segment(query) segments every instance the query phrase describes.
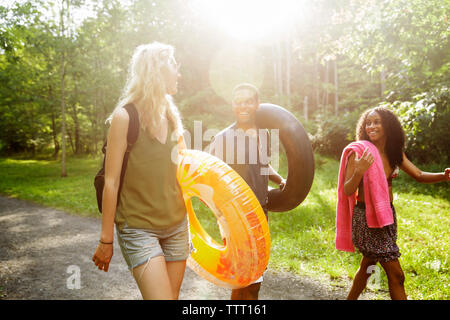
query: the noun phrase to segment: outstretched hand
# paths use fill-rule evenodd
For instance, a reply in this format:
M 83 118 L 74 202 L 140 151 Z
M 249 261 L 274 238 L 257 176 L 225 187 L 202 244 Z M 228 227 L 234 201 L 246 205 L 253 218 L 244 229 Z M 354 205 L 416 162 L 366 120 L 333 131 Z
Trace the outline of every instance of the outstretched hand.
M 374 161 L 374 157 L 373 156 L 370 152 L 368 147 L 366 147 L 363 153 L 360 158 L 358 158 L 358 154 L 355 155 L 355 165 L 356 169 L 360 174 L 364 174 L 365 172 L 371 165 Z
M 450 168 L 446 168 L 444 174 L 445 172 L 445 177 L 446 181 L 450 181 Z

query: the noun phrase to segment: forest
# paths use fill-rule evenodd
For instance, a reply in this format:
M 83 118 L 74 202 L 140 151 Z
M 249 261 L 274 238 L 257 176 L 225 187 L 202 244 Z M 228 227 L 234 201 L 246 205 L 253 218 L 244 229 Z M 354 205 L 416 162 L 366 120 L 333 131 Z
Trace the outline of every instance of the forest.
M 271 248 L 268 270 L 285 271 L 304 277 L 311 277 L 333 288 L 348 288 L 359 267 L 361 255 L 339 251 L 335 249 L 337 185 L 340 156 L 344 147 L 355 138 L 355 129 L 359 116 L 368 108 L 384 106 L 392 110 L 400 120 L 407 138 L 405 153 L 424 172 L 441 172 L 450 165 L 450 123 L 450 0 L 121 0 L 0 0 L 0 192 L 2 224 L 4 263 L 19 276 L 17 282 L 7 281 L 8 267 L 0 271 L 0 299 L 7 297 L 29 298 L 27 291 L 10 285 L 21 283 L 37 290 L 41 287 L 23 280 L 21 270 L 31 270 L 33 279 L 41 281 L 34 270 L 40 270 L 47 278 L 60 255 L 55 253 L 51 239 L 66 239 L 55 241 L 68 252 L 86 251 L 70 238 L 41 218 L 41 209 L 30 209 L 37 221 L 21 220 L 16 209 L 6 205 L 16 198 L 78 216 L 80 222 L 92 224 L 85 216 L 99 218 L 93 180 L 103 161 L 101 150 L 108 131 L 106 120 L 118 103 L 127 78 L 130 59 L 137 46 L 156 41 L 172 45 L 181 76 L 178 82 L 178 92 L 173 98 L 180 112 L 187 137 L 196 137 L 196 128 L 200 123 L 202 142 L 186 141 L 191 148 L 205 148 L 209 142 L 208 129 L 221 130 L 234 121 L 230 98 L 234 86 L 241 82 L 250 82 L 259 88 L 261 101 L 280 105 L 293 113 L 307 131 L 314 151 L 315 169 L 313 185 L 305 201 L 295 209 L 282 213 L 269 212 Z M 393 198 L 398 209 L 399 243 L 402 254 L 401 261 L 406 277 L 405 287 L 410 299 L 449 299 L 450 197 L 448 183 L 420 184 L 402 171 L 393 182 Z M 37 265 L 17 268 L 15 257 L 30 253 L 29 249 L 11 253 L 17 244 L 11 240 L 19 236 L 22 244 L 25 233 L 31 242 L 50 246 L 28 259 Z M 221 242 L 216 218 L 202 201 L 194 198 L 193 205 L 196 215 L 207 232 Z M 368 285 L 369 298 L 389 298 L 388 280 L 382 272 L 377 283 Z M 280 153 L 280 176 L 287 177 L 288 168 L 285 154 Z M 52 263 L 52 269 L 39 264 L 36 255 Z M 61 225 L 71 225 L 67 216 L 61 215 Z M 97 278 L 85 285 L 101 287 Z M 93 299 L 85 289 L 81 299 Z M 69 299 L 79 297 L 70 292 Z M 121 284 L 117 292 L 123 293 Z
M 126 80 L 128 65 L 133 51 L 139 44 L 157 41 L 174 45 L 177 62 L 181 64 L 179 88 L 175 101 L 182 115 L 185 129 L 193 131 L 194 121 L 202 121 L 203 130 L 210 128 L 222 128 L 233 121 L 229 98 L 233 86 L 240 82 L 252 82 L 260 88 L 262 102 L 277 103 L 294 113 L 306 129 L 316 152 L 338 158 L 344 146 L 354 139 L 354 130 L 357 119 L 363 110 L 378 105 L 387 105 L 400 117 L 407 136 L 407 155 L 419 162 L 448 162 L 450 141 L 448 133 L 450 68 L 449 25 L 448 16 L 450 5 L 449 0 L 402 0 L 366 1 L 358 0 L 282 1 L 272 8 L 266 2 L 243 1 L 253 7 L 254 17 L 242 16 L 243 5 L 230 0 L 227 11 L 220 6 L 221 1 L 184 0 L 106 0 L 93 2 L 85 0 L 33 1 L 0 1 L 0 153 L 4 155 L 24 154 L 65 160 L 66 155 L 98 155 L 107 132 L 105 120 L 116 105 Z M 225 15 L 219 19 L 219 10 Z

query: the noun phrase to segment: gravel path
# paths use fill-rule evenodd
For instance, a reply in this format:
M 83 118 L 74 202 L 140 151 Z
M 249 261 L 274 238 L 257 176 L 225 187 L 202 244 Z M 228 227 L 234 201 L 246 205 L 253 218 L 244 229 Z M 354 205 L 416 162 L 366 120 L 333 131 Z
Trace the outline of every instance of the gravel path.
M 123 259 L 117 243 L 115 243 L 114 255 L 108 272 L 98 271 L 91 259 L 97 243 L 101 225 L 100 219 L 75 216 L 64 212 L 40 206 L 26 201 L 0 196 L 0 299 L 36 299 L 51 300 L 55 299 L 82 300 L 125 299 L 130 300 L 141 299 L 140 293 Z M 290 274 L 268 270 L 260 292 L 260 299 L 275 300 L 288 300 L 344 299 L 349 288 L 339 288 L 325 285 L 315 280 Z M 230 290 L 218 287 L 200 277 L 187 267 L 181 290 L 179 299 L 190 300 L 229 299 Z M 366 294 L 362 298 L 371 298 Z

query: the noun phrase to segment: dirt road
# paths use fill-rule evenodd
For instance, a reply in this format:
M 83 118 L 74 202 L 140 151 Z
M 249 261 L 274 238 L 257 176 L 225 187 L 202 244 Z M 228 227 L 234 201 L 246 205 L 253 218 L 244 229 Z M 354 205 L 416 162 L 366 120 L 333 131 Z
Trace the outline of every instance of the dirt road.
M 56 299 L 83 300 L 101 299 L 141 299 L 139 291 L 123 259 L 117 243 L 115 243 L 114 255 L 108 272 L 99 271 L 91 260 L 98 240 L 101 224 L 100 219 L 76 216 L 21 200 L 0 196 L 0 299 L 40 299 L 49 300 Z M 260 299 L 276 300 L 344 299 L 349 288 L 336 288 L 305 277 L 301 277 L 288 273 L 282 273 L 268 270 L 260 292 Z M 229 299 L 230 290 L 218 287 L 203 279 L 186 267 L 186 274 L 181 288 L 180 299 L 191 300 Z M 363 298 L 371 298 L 366 294 Z

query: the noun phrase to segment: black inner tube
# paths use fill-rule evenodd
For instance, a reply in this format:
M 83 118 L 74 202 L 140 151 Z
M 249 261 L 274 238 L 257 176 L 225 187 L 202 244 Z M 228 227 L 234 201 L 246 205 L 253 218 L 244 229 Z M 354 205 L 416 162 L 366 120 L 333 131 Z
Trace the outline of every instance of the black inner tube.
M 286 185 L 283 190 L 277 189 L 269 190 L 267 207 L 269 211 L 279 212 L 292 210 L 302 203 L 308 194 L 312 185 L 315 170 L 312 146 L 305 129 L 292 113 L 280 106 L 263 102 L 259 107 L 256 114 L 256 123 L 259 128 L 278 129 L 280 140 L 285 149 L 288 162 L 288 175 L 286 181 Z

